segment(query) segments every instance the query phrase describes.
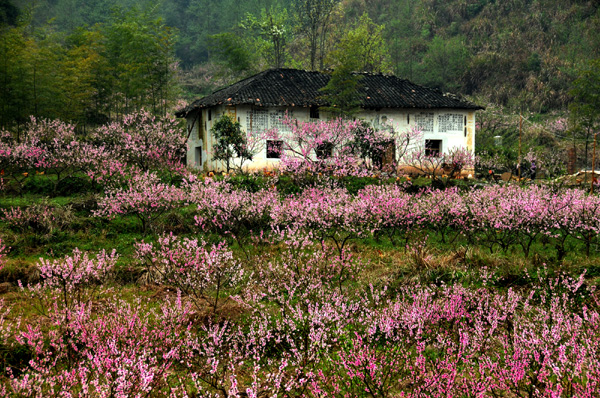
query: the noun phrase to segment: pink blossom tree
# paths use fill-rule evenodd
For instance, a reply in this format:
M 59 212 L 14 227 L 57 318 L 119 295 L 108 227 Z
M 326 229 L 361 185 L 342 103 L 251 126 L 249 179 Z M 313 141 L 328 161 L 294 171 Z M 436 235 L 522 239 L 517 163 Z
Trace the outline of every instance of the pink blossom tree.
M 240 263 L 233 256 L 224 243 L 210 246 L 203 241 L 186 238 L 180 239 L 173 235 L 162 235 L 155 244 L 149 243 L 137 243 L 136 248 L 136 258 L 147 268 L 147 281 L 174 286 L 190 298 L 199 311 L 208 305 L 214 315 L 220 309 L 222 296 L 225 290 L 236 287 L 242 280 L 244 273 Z
M 91 305 L 81 305 L 67 312 L 64 321 L 52 323 L 48 329 L 38 325 L 29 325 L 15 336 L 16 343 L 30 350 L 32 358 L 25 369 L 8 369 L 7 389 L 10 395 L 34 397 L 85 395 L 103 397 L 142 397 L 151 394 L 177 396 L 187 396 L 186 389 L 173 373 L 182 360 L 186 358 L 188 350 L 185 344 L 190 330 L 186 327 L 190 309 L 179 300 L 165 304 L 158 310 L 139 311 L 142 302 L 129 303 L 122 301 L 107 303 L 101 313 L 94 313 Z
M 166 183 L 161 182 L 160 178 L 156 174 L 149 172 L 133 176 L 129 181 L 126 188 L 108 188 L 104 196 L 98 201 L 98 209 L 94 211 L 94 215 L 107 217 L 113 219 L 118 216 L 129 215 L 135 216 L 141 223 L 141 228 L 143 233 L 147 232 L 148 227 L 152 227 L 153 223 L 168 210 L 182 206 L 187 199 L 182 189 Z
M 40 259 L 38 266 L 40 273 L 41 282 L 27 287 L 24 291 L 33 298 L 44 301 L 49 298 L 52 305 L 62 309 L 71 310 L 92 300 L 96 296 L 98 288 L 103 288 L 119 257 L 114 250 L 109 254 L 104 251 L 99 252 L 94 258 L 76 248 L 71 256 L 68 255 L 61 259 L 50 260 Z
M 113 159 L 131 167 L 137 168 L 143 172 L 151 170 L 167 170 L 177 172 L 182 171 L 185 166 L 181 160 L 186 152 L 186 146 L 187 138 L 175 117 L 156 117 L 147 111 L 143 110 L 139 112 L 124 116 L 122 122 L 115 122 L 101 127 L 94 133 L 92 138 L 98 146 L 102 145 L 113 155 Z

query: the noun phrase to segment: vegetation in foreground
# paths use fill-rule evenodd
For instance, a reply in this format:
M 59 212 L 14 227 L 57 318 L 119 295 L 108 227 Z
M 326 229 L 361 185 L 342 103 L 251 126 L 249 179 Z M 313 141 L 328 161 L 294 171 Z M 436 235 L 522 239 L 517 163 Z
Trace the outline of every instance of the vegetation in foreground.
M 556 183 L 538 184 L 527 182 L 498 185 L 490 182 L 402 177 L 375 168 L 358 174 L 342 175 L 339 170 L 357 170 L 324 158 L 289 172 L 214 177 L 192 174 L 178 163 L 177 150 L 184 144 L 168 122 L 143 113 L 126 117 L 124 124 L 104 126 L 85 139 L 73 139 L 72 128 L 59 122 L 34 121 L 19 146 L 4 135 L 2 154 L 4 192 L 0 212 L 2 295 L 0 317 L 1 391 L 4 396 L 312 396 L 316 397 L 479 396 L 598 396 L 600 369 L 597 348 L 600 339 L 598 294 L 595 289 L 600 268 L 597 248 L 600 197 Z

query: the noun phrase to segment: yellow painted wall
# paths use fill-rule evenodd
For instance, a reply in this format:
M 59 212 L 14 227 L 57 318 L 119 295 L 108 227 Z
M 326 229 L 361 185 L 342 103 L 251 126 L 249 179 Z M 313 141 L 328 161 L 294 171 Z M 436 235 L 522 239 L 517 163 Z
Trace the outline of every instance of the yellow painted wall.
M 475 147 L 475 113 L 476 112 L 472 111 L 467 114 L 467 123 L 466 127 L 467 129 L 466 146 L 469 151 L 473 152 Z

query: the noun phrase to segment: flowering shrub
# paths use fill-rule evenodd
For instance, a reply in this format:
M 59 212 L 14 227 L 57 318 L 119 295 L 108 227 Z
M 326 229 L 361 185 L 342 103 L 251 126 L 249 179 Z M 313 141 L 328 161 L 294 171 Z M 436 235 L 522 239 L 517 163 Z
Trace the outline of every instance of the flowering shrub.
M 357 238 L 385 235 L 395 243 L 399 235 L 407 244 L 411 236 L 426 230 L 436 230 L 445 242 L 448 236 L 453 240 L 462 235 L 471 243 L 478 242 L 493 251 L 498 248 L 504 251 L 518 244 L 527 256 L 536 241 L 551 239 L 562 258 L 567 239 L 579 239 L 585 243 L 588 251 L 599 232 L 600 199 L 581 190 L 556 191 L 545 187 L 494 186 L 463 192 L 457 189 L 425 190 L 416 194 L 408 194 L 400 185 L 366 186 L 353 196 L 343 189 L 317 188 L 305 189 L 302 193 L 281 198 L 275 190 L 263 190 L 253 193 L 235 189 L 226 182 L 207 181 L 191 180 L 180 189 L 154 181 L 147 190 L 134 187 L 134 179 L 128 191 L 109 191 L 109 195 L 101 201 L 99 215 L 136 214 L 143 220 L 152 220 L 165 210 L 181 205 L 186 199 L 197 205 L 196 225 L 203 231 L 216 233 L 234 238 L 243 249 L 253 238 L 267 242 L 271 238 L 281 240 L 294 234 L 308 234 L 322 241 L 331 239 L 341 254 L 348 241 Z M 141 181 L 142 187 L 149 181 Z
M 85 149 L 90 155 L 86 160 L 84 170 L 90 181 L 103 187 L 123 187 L 131 177 L 141 173 L 137 168 L 129 167 L 125 161 L 116 156 L 113 150 L 103 145 L 98 146 L 89 144 L 91 145 L 86 145 Z
M 539 165 L 540 169 L 544 172 L 546 178 L 554 178 L 562 176 L 567 174 L 566 160 L 564 154 L 558 151 L 546 151 L 541 153 L 539 160 Z
M 140 313 L 140 302 L 134 305 L 120 301 L 106 305 L 101 313 L 94 315 L 91 305 L 80 305 L 67 312 L 66 321 L 52 324 L 50 330 L 45 330 L 39 325 L 28 325 L 27 330 L 18 332 L 15 343 L 28 348 L 33 353 L 27 370 L 19 375 L 12 369 L 8 370 L 9 377 L 8 390 L 12 395 L 35 397 L 79 395 L 105 397 L 144 397 L 151 393 L 169 396 L 186 396 L 185 387 L 178 383 L 172 383 L 177 379 L 172 373 L 186 351 L 185 342 L 189 309 L 178 300 L 174 303 L 165 303 L 159 311 L 148 310 Z
M 86 175 L 95 182 L 105 183 L 124 182 L 129 175 L 150 170 L 166 170 L 170 172 L 182 172 L 185 167 L 181 160 L 186 151 L 186 138 L 175 119 L 171 118 L 157 118 L 144 111 L 125 116 L 121 123 L 113 123 L 99 128 L 93 133 L 90 142 L 75 133 L 75 126 L 56 120 L 38 120 L 32 117 L 24 132 L 18 137 L 6 132 L 0 132 L 0 169 L 2 173 L 3 186 L 12 181 L 14 187 L 20 190 L 27 177 L 39 173 L 53 176 L 53 190 L 55 194 L 58 188 L 66 179 Z
M 110 218 L 114 218 L 118 215 L 134 215 L 140 220 L 143 233 L 147 231 L 148 226 L 150 226 L 166 211 L 180 206 L 186 201 L 186 197 L 181 189 L 169 184 L 163 183 L 156 174 L 149 172 L 136 175 L 129 180 L 127 188 L 107 188 L 105 196 L 98 201 L 98 209 L 93 213 L 97 216 L 104 216 Z
M 273 210 L 272 214 L 274 226 L 286 226 L 286 230 L 295 233 L 299 230 L 311 233 L 322 241 L 328 238 L 333 240 L 341 255 L 345 245 L 350 239 L 365 235 L 368 231 L 364 227 L 368 225 L 365 208 L 369 205 L 359 197 L 355 198 L 343 189 L 322 189 L 315 188 L 305 190 L 301 194 L 289 197 L 280 202 Z
M 332 171 L 338 168 L 346 168 L 349 164 L 356 164 L 356 158 L 349 153 L 345 146 L 353 137 L 353 130 L 359 125 L 359 121 L 345 121 L 341 119 L 336 119 L 331 121 L 301 122 L 287 118 L 284 122 L 288 131 L 279 133 L 286 144 L 281 151 L 281 167 L 283 171 L 291 172 L 295 174 L 311 172 L 316 173 L 328 170 Z
M 77 137 L 75 133 L 75 126 L 58 120 L 40 120 L 33 117 L 27 125 L 19 140 L 9 134 L 4 135 L 5 139 L 0 141 L 0 167 L 5 173 L 9 177 L 20 186 L 26 178 L 35 173 L 40 173 L 54 176 L 53 183 L 53 193 L 57 191 L 58 187 L 68 178 L 72 178 L 85 169 L 91 158 L 95 155 L 94 148 Z
M 156 244 L 148 243 L 137 243 L 136 248 L 136 258 L 145 265 L 148 273 L 148 281 L 175 286 L 192 299 L 198 309 L 202 309 L 208 304 L 212 309 L 215 314 L 219 308 L 219 301 L 225 289 L 236 286 L 241 280 L 244 273 L 239 262 L 234 259 L 231 251 L 222 243 L 209 247 L 205 242 L 186 238 L 180 239 L 171 234 L 160 237 Z
M 38 137 L 26 135 L 24 140 L 20 142 L 8 132 L 0 131 L 1 136 L 0 143 L 0 168 L 2 176 L 3 187 L 11 181 L 15 183 L 17 190 L 21 188 L 26 178 L 37 169 L 45 167 L 47 156 L 46 150 L 42 146 Z
M 40 273 L 41 283 L 28 286 L 26 290 L 32 297 L 43 299 L 50 295 L 52 303 L 60 308 L 71 310 L 87 303 L 95 296 L 96 290 L 106 282 L 119 257 L 114 249 L 110 255 L 103 251 L 97 254 L 95 259 L 90 257 L 87 252 L 82 252 L 76 248 L 71 256 L 66 256 L 61 259 L 52 260 L 40 259 L 38 266 Z
M 338 177 L 347 176 L 366 176 L 372 174 L 374 169 L 381 170 L 385 163 L 387 172 L 396 173 L 397 159 L 402 157 L 408 149 L 411 142 L 415 142 L 422 133 L 415 129 L 405 132 L 396 131 L 391 124 L 386 124 L 377 129 L 372 128 L 362 121 L 348 121 L 340 118 L 328 121 L 300 122 L 287 118 L 283 121 L 286 131 L 274 131 L 275 139 L 282 139 L 285 144 L 281 149 L 281 170 L 289 173 L 297 179 L 302 179 L 307 176 L 316 175 L 334 176 Z
M 6 257 L 7 253 L 10 248 L 4 245 L 1 237 L 0 239 L 0 270 L 2 269 L 6 261 Z
M 120 123 L 113 123 L 99 128 L 92 137 L 100 146 L 104 146 L 108 152 L 112 154 L 112 159 L 128 166 L 137 168 L 143 172 L 154 170 L 166 169 L 179 172 L 185 167 L 181 160 L 185 154 L 187 138 L 182 131 L 174 117 L 167 117 L 161 118 L 154 116 L 147 111 L 141 111 L 137 113 L 126 115 Z
M 582 317 L 569 310 L 569 298 L 556 293 L 560 287 L 570 286 L 572 295 L 581 289 L 581 284 L 568 279 L 555 280 L 550 293 L 542 286 L 535 286 L 529 294 L 521 295 L 511 290 L 502 294 L 485 289 L 469 290 L 459 286 L 451 286 L 433 290 L 420 286 L 406 287 L 396 299 L 386 298 L 385 293 L 379 297 L 379 305 L 355 320 L 366 326 L 347 336 L 339 351 L 334 351 L 327 371 L 318 373 L 318 379 L 311 383 L 312 392 L 321 396 L 343 394 L 355 396 L 365 391 L 375 396 L 388 396 L 401 391 L 404 396 L 492 395 L 502 391 L 510 391 L 513 396 L 526 396 L 530 394 L 542 396 L 583 396 L 597 390 L 598 361 L 587 349 L 590 340 L 599 337 L 587 327 L 595 328 L 598 319 L 588 313 Z M 536 305 L 531 298 L 538 295 L 546 305 Z M 586 377 L 570 377 L 566 375 L 586 375 Z
M 271 208 L 279 202 L 279 194 L 274 190 L 266 190 L 262 189 L 255 193 L 235 189 L 229 184 L 225 182 L 215 182 L 210 179 L 203 181 L 193 181 L 185 188 L 189 193 L 190 202 L 197 206 L 195 220 L 197 226 L 203 231 L 210 231 L 219 233 L 224 236 L 231 236 L 245 251 L 245 246 L 249 238 L 253 236 L 261 236 L 270 229 L 271 213 Z
M 413 169 L 422 174 L 429 176 L 436 182 L 439 178 L 444 184 L 450 179 L 458 177 L 464 169 L 472 169 L 475 165 L 475 158 L 471 151 L 463 148 L 453 148 L 447 152 L 443 153 L 431 152 L 430 154 L 427 149 L 417 148 L 413 148 L 404 155 L 402 161 L 409 169 Z

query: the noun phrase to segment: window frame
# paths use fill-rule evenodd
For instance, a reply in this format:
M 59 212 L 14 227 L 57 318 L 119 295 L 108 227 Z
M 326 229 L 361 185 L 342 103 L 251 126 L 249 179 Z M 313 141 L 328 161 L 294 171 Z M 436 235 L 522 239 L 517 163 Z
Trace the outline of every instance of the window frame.
M 443 140 L 439 139 L 426 139 L 425 142 L 425 156 L 428 157 L 433 157 L 437 158 L 441 157 L 443 150 Z M 433 146 L 432 143 L 437 143 L 437 145 Z

